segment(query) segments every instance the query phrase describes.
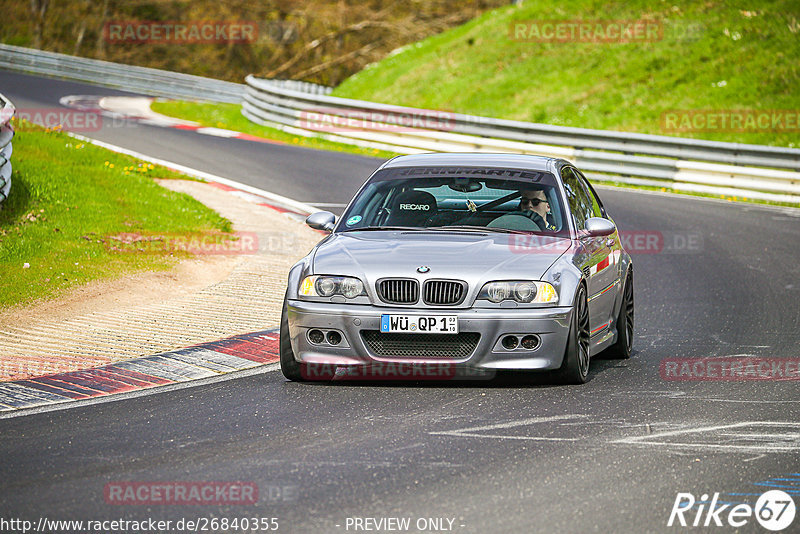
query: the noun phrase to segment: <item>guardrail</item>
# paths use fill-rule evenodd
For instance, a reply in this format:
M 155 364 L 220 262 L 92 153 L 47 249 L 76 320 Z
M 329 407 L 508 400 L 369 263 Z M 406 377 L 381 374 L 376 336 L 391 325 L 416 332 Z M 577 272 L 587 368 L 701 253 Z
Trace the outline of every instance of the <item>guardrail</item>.
M 240 103 L 244 95 L 246 85 L 198 76 L 74 56 L 22 47 L 0 44 L 0 68 L 15 71 L 57 77 L 157 96 L 172 98 L 186 98 L 219 102 Z M 331 87 L 295 80 L 269 80 L 265 82 L 281 88 L 302 93 L 326 95 L 332 91 Z
M 439 152 L 504 152 L 537 154 L 571 160 L 595 180 L 659 186 L 681 190 L 786 202 L 800 202 L 800 149 L 718 142 L 663 136 L 564 127 L 418 109 L 300 92 L 251 76 L 245 79 L 247 87 L 242 104 L 242 114 L 251 121 L 280 128 L 296 134 L 323 137 L 331 140 L 403 153 Z
M 15 71 L 68 79 L 156 96 L 172 98 L 183 98 L 232 103 L 240 103 L 245 93 L 245 85 L 231 82 L 150 68 L 122 64 L 3 44 L 0 44 L 0 68 Z M 295 80 L 269 80 L 265 82 L 281 88 L 302 93 L 326 95 L 332 91 L 331 87 Z
M 244 93 L 244 85 L 225 81 L 156 69 L 134 66 L 8 45 L 0 44 L 0 68 L 27 73 L 58 77 L 156 96 L 175 98 L 186 98 L 222 102 L 239 103 Z
M 13 105 L 4 95 L 0 94 L 0 204 L 8 197 L 10 192 L 12 167 L 10 159 L 12 154 L 12 145 L 11 141 L 14 135 L 14 131 L 10 122 L 16 111 Z

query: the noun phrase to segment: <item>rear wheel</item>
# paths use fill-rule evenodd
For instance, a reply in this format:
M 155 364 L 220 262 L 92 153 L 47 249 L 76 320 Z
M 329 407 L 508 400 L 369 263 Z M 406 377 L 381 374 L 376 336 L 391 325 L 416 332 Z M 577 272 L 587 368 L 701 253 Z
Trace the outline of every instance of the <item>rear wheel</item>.
M 296 361 L 292 348 L 290 338 L 287 313 L 288 311 L 288 302 L 285 296 L 282 311 L 280 325 L 279 350 L 280 354 L 280 365 L 282 373 L 288 380 L 295 381 L 305 381 L 302 372 L 302 364 Z
M 604 355 L 613 359 L 627 359 L 631 357 L 634 329 L 634 305 L 633 282 L 633 275 L 632 270 L 629 270 L 624 283 L 622 301 L 616 323 L 617 341 L 606 350 Z
M 586 383 L 590 364 L 589 347 L 590 336 L 588 303 L 584 286 L 580 286 L 575 299 L 566 349 L 562 366 L 557 372 L 558 381 L 565 384 L 581 384 Z

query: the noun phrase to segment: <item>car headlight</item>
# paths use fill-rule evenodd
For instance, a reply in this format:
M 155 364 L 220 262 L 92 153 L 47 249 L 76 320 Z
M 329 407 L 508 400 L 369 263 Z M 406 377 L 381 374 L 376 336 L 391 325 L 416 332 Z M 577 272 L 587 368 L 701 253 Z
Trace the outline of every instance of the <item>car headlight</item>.
M 299 296 L 316 297 L 330 297 L 336 295 L 341 295 L 347 298 L 351 299 L 365 294 L 363 283 L 358 278 L 341 276 L 312 275 L 304 278 L 300 286 L 299 291 Z
M 547 282 L 537 281 L 498 281 L 486 283 L 483 287 L 477 298 L 488 300 L 494 303 L 499 303 L 505 300 L 512 300 L 521 303 L 532 303 L 549 304 L 558 302 L 558 295 L 554 287 Z

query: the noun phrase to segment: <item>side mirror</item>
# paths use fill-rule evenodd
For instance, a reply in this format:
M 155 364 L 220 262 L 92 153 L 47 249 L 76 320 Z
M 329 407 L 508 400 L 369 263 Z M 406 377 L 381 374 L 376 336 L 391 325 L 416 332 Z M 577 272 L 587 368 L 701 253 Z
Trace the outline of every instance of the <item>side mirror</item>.
M 308 226 L 314 229 L 328 232 L 332 231 L 335 225 L 335 216 L 333 213 L 326 211 L 319 211 L 321 212 L 316 212 L 308 216 L 305 221 Z
M 615 224 L 611 221 L 607 219 L 599 217 L 593 217 L 586 220 L 585 229 L 589 237 L 598 237 L 607 236 L 613 234 L 616 229 Z

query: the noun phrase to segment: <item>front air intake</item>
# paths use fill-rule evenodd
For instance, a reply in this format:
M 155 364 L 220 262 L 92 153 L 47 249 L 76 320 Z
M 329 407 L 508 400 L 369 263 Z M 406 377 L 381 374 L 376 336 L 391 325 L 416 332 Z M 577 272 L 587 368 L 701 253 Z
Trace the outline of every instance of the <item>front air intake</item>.
M 465 294 L 465 283 L 460 281 L 452 280 L 429 280 L 424 284 L 423 300 L 425 304 L 434 305 L 457 305 L 463 301 Z
M 373 330 L 365 330 L 361 332 L 361 337 L 371 353 L 378 357 L 391 358 L 422 359 L 463 359 L 469 357 L 475 350 L 480 339 L 480 334 L 476 332 L 461 332 L 457 334 L 424 334 L 384 333 Z
M 411 279 L 383 279 L 378 282 L 378 295 L 383 302 L 391 304 L 413 304 L 417 302 L 419 298 L 419 284 L 417 280 Z

